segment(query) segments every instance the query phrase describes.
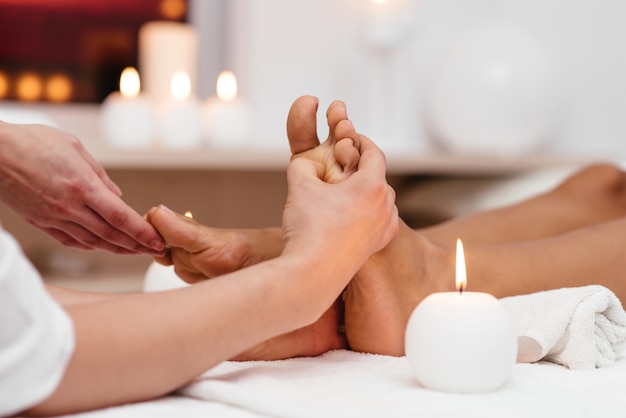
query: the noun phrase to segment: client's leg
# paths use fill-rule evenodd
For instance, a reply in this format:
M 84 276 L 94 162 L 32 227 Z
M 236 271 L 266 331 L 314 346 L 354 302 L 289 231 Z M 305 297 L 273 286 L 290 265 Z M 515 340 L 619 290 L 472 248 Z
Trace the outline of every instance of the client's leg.
M 185 242 L 185 248 L 192 248 L 196 251 L 184 251 L 169 255 L 160 261 L 168 263 L 175 259 L 177 273 L 190 282 L 199 281 L 242 268 L 279 255 L 284 247 L 280 229 L 260 230 L 221 230 L 201 225 L 183 215 L 153 218 L 149 214 L 148 218 L 161 231 L 167 231 L 168 237 L 175 237 L 177 242 Z M 249 349 L 237 356 L 236 360 L 277 359 L 300 356 L 314 356 L 330 350 L 346 347 L 345 336 L 337 332 L 337 324 L 343 322 L 343 302 L 339 300 L 314 324 L 269 340 Z M 323 144 L 300 154 L 298 158 L 308 158 L 318 162 L 325 181 L 337 182 L 355 172 L 359 161 L 359 138 L 347 116 L 343 103 L 335 102 L 329 106 L 327 114 L 330 132 L 329 137 Z M 293 104 L 288 121 L 288 130 L 292 148 L 297 147 L 299 138 L 309 137 L 306 143 L 314 137 L 317 142 L 315 113 L 317 109 L 317 101 L 310 97 L 302 97 Z
M 468 289 L 488 292 L 497 297 L 502 297 L 564 287 L 600 284 L 612 289 L 621 300 L 626 300 L 626 258 L 623 253 L 626 246 L 626 218 L 620 218 L 609 222 L 593 225 L 560 235 L 526 242 L 503 244 L 475 244 L 465 246 L 468 274 Z M 403 234 L 407 247 L 393 247 L 400 241 L 396 240 L 385 251 L 394 250 L 400 253 L 410 248 L 411 256 L 397 257 L 391 260 L 380 253 L 371 258 L 349 285 L 346 301 L 346 325 L 349 344 L 354 350 L 401 356 L 404 352 L 404 331 L 412 309 L 431 291 L 454 291 L 454 246 L 438 247 L 428 243 L 416 233 L 414 238 Z M 394 264 L 399 257 L 401 269 Z
M 498 209 L 481 212 L 457 218 L 432 227 L 421 229 L 421 233 L 430 240 L 442 244 L 451 244 L 459 237 L 467 243 L 498 243 L 523 241 L 560 234 L 571 230 L 621 217 L 626 215 L 626 174 L 617 167 L 607 164 L 597 164 L 585 168 L 571 176 L 554 189 L 514 205 Z
M 626 207 L 625 176 L 621 171 L 609 165 L 599 165 L 588 168 L 573 176 L 552 191 L 510 207 L 469 216 L 417 232 L 402 224 L 397 237 L 383 250 L 370 258 L 347 288 L 345 302 L 345 319 L 348 342 L 354 350 L 399 355 L 403 353 L 403 336 L 408 317 L 416 305 L 428 294 L 437 291 L 452 290 L 454 281 L 453 273 L 454 255 L 450 250 L 459 235 L 468 243 L 511 242 L 546 237 L 625 215 Z M 298 119 L 291 114 L 288 129 L 292 152 L 325 161 L 333 157 L 327 148 L 317 147 L 319 143 L 315 129 L 315 110 L 297 112 Z M 317 107 L 317 100 L 310 97 L 301 100 L 307 103 L 298 110 Z M 494 294 L 507 293 L 494 287 Z

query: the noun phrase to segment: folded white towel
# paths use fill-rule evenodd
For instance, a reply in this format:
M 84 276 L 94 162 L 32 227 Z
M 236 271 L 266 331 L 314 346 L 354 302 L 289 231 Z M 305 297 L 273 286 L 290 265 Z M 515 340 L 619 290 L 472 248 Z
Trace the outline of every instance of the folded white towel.
M 518 334 L 518 362 L 533 362 L 541 360 L 547 360 L 566 366 L 571 369 L 583 370 L 612 365 L 622 352 L 626 338 L 626 314 L 619 300 L 611 290 L 599 285 L 559 289 L 518 296 L 503 298 L 502 302 L 512 315 Z

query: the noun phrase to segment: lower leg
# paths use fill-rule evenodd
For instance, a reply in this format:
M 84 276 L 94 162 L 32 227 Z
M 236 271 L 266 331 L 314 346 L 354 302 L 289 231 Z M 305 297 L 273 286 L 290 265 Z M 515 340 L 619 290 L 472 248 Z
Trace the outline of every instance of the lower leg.
M 499 244 L 471 244 L 465 246 L 469 290 L 487 292 L 499 298 L 557 288 L 599 284 L 609 288 L 622 300 L 626 300 L 626 280 L 623 273 L 626 269 L 626 258 L 623 254 L 626 247 L 626 217 L 604 223 L 593 225 L 560 235 L 526 242 Z M 393 243 L 368 261 L 349 286 L 350 293 L 346 298 L 346 320 L 348 343 L 353 350 L 391 355 L 402 355 L 404 351 L 404 332 L 411 312 L 429 292 L 454 290 L 454 246 L 439 246 L 429 242 L 415 233 L 417 237 L 407 240 L 407 245 L 385 255 L 383 251 L 394 250 Z
M 575 229 L 621 217 L 626 216 L 626 174 L 616 167 L 606 164 L 597 164 L 585 168 L 571 176 L 553 190 L 508 207 L 478 213 L 457 218 L 432 227 L 424 228 L 419 231 L 429 240 L 446 245 L 453 244 L 459 236 L 466 243 L 500 243 L 524 241 L 556 235 Z
M 499 297 L 536 291 L 553 287 L 572 286 L 588 283 L 593 276 L 576 279 L 572 276 L 567 284 L 561 279 L 551 279 L 557 272 L 550 269 L 548 263 L 529 264 L 523 252 L 547 246 L 549 241 L 534 243 L 526 242 L 558 235 L 577 229 L 626 216 L 626 198 L 625 175 L 620 169 L 607 165 L 595 165 L 582 170 L 551 191 L 512 206 L 462 217 L 436 226 L 414 232 L 403 223 L 397 237 L 382 251 L 371 257 L 348 286 L 346 294 L 346 324 L 348 341 L 353 350 L 400 355 L 404 352 L 404 330 L 411 312 L 424 297 L 433 292 L 454 290 L 454 245 L 457 237 L 462 238 L 470 250 L 468 266 L 470 277 L 476 277 L 469 284 L 470 288 L 489 292 Z M 494 271 L 501 265 L 512 265 L 493 255 L 504 250 L 502 257 L 513 257 L 512 263 L 522 264 L 515 270 L 522 272 L 530 265 L 538 270 L 532 273 L 533 281 L 492 280 L 502 275 Z M 563 238 L 559 236 L 553 256 L 562 258 Z M 619 282 L 613 279 L 602 284 L 611 284 L 615 292 L 620 291 Z M 475 258 L 470 251 L 479 251 Z M 490 260 L 481 265 L 480 260 Z M 479 270 L 473 274 L 471 268 Z M 540 252 L 536 257 L 543 257 Z

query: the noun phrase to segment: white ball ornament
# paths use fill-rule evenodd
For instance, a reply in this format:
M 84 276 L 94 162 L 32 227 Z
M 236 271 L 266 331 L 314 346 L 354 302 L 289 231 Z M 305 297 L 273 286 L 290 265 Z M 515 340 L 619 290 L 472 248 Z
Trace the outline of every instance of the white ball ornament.
M 426 123 L 435 139 L 450 152 L 462 154 L 492 154 L 508 156 L 531 153 L 545 147 L 554 133 L 562 105 L 562 94 L 558 81 L 557 67 L 554 58 L 541 43 L 521 28 L 499 24 L 491 24 L 471 30 L 450 48 L 443 58 L 426 87 L 425 96 Z

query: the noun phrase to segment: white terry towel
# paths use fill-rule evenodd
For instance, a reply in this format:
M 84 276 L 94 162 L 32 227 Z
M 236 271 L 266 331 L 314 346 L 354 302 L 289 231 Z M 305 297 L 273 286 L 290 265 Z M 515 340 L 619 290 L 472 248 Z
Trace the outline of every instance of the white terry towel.
M 612 291 L 600 285 L 592 285 L 581 287 L 559 289 L 500 299 L 511 314 L 518 332 L 518 362 L 533 362 L 541 360 L 548 360 L 565 366 L 571 369 L 584 370 L 612 365 L 623 350 L 626 339 L 626 314 L 619 300 Z

